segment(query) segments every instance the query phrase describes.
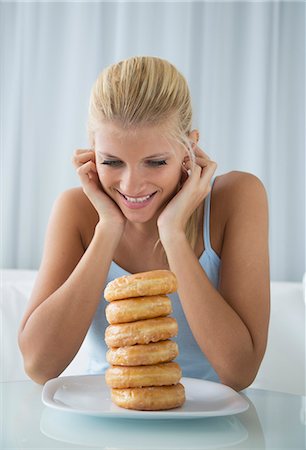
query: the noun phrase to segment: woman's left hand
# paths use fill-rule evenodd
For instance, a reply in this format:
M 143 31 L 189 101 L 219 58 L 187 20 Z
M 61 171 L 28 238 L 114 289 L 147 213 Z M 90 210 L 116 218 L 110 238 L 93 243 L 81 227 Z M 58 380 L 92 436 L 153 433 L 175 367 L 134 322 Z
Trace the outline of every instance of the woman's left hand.
M 172 199 L 161 213 L 157 221 L 161 243 L 167 239 L 173 237 L 178 232 L 185 232 L 186 225 L 188 220 L 192 214 L 201 203 L 211 190 L 211 179 L 218 165 L 207 156 L 196 144 L 193 149 L 196 161 L 192 162 L 189 157 L 185 157 L 183 164 L 184 177 L 182 180 L 183 184 L 180 190 Z

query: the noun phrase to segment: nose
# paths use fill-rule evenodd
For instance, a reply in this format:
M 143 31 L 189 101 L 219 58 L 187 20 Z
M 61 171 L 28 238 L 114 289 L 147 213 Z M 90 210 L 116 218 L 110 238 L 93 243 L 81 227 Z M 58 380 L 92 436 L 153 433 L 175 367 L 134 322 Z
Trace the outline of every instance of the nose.
M 121 176 L 120 183 L 120 191 L 125 194 L 128 195 L 132 196 L 136 196 L 142 193 L 144 182 L 143 178 L 137 169 L 130 168 L 126 168 L 122 174 Z

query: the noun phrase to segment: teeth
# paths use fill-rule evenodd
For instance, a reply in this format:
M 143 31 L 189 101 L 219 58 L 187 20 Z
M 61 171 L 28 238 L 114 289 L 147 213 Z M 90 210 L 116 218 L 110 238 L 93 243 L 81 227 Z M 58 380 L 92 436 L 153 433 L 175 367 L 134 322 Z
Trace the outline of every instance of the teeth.
M 147 200 L 151 197 L 151 193 L 150 195 L 148 195 L 144 197 L 135 198 L 126 196 L 127 195 L 124 195 L 125 199 L 132 203 L 139 203 L 143 202 Z

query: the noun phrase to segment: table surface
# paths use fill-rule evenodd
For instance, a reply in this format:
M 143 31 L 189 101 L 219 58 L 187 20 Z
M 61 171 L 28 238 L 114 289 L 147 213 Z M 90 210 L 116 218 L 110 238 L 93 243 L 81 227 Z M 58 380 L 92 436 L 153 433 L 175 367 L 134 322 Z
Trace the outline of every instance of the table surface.
M 98 448 L 102 450 L 134 449 L 149 450 L 165 449 L 169 450 L 218 449 L 228 448 L 235 449 L 305 449 L 305 432 L 306 428 L 305 397 L 302 396 L 257 389 L 246 389 L 241 393 L 249 403 L 249 409 L 242 413 L 230 416 L 185 420 L 161 420 L 115 419 L 87 416 L 53 409 L 44 405 L 41 400 L 42 387 L 30 381 L 0 383 L 0 446 L 1 450 L 10 449 L 82 449 Z

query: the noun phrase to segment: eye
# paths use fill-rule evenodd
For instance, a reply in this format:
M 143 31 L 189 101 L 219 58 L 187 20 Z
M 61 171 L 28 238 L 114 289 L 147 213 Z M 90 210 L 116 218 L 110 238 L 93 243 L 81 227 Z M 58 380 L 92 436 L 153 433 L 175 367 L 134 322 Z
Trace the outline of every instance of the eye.
M 147 164 L 152 167 L 158 167 L 164 165 L 168 164 L 167 163 L 166 160 L 150 160 L 146 162 L 148 163 Z
M 122 161 L 118 160 L 104 160 L 101 164 L 110 166 L 115 167 L 119 167 L 122 163 Z

